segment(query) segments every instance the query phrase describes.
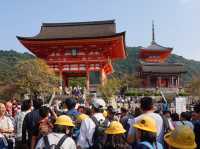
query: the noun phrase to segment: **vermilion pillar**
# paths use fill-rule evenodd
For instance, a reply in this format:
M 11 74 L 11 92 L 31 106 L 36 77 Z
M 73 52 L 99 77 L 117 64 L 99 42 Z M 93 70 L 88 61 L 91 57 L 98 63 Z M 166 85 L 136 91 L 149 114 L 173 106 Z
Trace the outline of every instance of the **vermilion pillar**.
M 60 88 L 59 86 L 60 90 L 61 95 L 63 91 L 63 75 L 62 68 L 59 68 L 59 72 L 60 82 Z
M 103 69 L 100 70 L 101 74 L 101 84 L 104 85 L 106 81 L 107 80 L 106 75 Z
M 89 66 L 87 64 L 86 69 L 86 88 L 89 89 L 90 81 L 89 83 L 90 75 Z

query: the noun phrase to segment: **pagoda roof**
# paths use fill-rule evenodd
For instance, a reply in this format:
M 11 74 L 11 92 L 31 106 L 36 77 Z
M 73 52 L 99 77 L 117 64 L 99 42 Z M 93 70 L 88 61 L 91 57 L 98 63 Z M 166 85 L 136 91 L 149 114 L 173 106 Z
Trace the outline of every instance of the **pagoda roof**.
M 158 44 L 154 41 L 152 41 L 150 45 L 147 47 L 142 47 L 141 50 L 147 50 L 158 51 L 162 51 L 170 50 L 174 49 L 170 47 L 165 47 Z
M 112 36 L 116 34 L 116 27 L 115 20 L 108 20 L 106 21 L 100 21 L 84 22 L 80 22 L 60 23 L 44 23 L 42 24 L 40 32 L 36 36 L 30 37 L 22 37 L 18 36 L 17 38 L 23 40 L 40 40 L 59 39 L 64 39 L 83 38 L 90 38 Z
M 154 25 L 154 21 L 152 21 L 152 40 L 151 44 L 147 47 L 142 47 L 141 50 L 144 51 L 171 51 L 174 49 L 170 47 L 165 47 L 160 45 L 155 42 L 155 38 Z
M 184 65 L 183 64 L 175 63 L 145 63 L 141 64 L 141 71 L 145 73 L 184 73 L 187 71 L 184 69 Z

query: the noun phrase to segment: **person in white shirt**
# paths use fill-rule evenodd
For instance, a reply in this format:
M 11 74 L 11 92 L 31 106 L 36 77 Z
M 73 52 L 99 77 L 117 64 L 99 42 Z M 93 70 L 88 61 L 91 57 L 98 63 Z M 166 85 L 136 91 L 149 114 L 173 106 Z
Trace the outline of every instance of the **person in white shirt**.
M 15 124 L 16 122 L 15 129 L 16 133 L 15 134 L 15 145 L 16 149 L 18 149 L 23 148 L 22 141 L 22 127 L 24 119 L 27 113 L 31 112 L 31 107 L 32 105 L 31 100 L 24 100 L 23 102 L 22 100 L 21 111 L 16 114 L 15 119 Z
M 9 136 L 13 133 L 14 129 L 14 126 L 11 119 L 5 115 L 6 111 L 5 105 L 2 103 L 0 103 L 0 133 L 5 134 L 3 135 Z
M 23 102 L 22 100 L 21 112 L 18 112 L 15 117 L 16 126 L 15 130 L 16 128 L 16 139 L 17 141 L 21 141 L 22 139 L 22 126 L 25 115 L 31 111 L 31 100 L 24 100 Z
M 83 121 L 82 120 L 80 131 L 80 133 L 77 143 L 78 148 L 84 149 L 88 148 L 93 145 L 93 140 L 92 142 L 94 131 L 95 133 L 95 128 L 96 126 L 94 122 L 91 118 L 88 118 Z M 106 105 L 104 100 L 100 98 L 95 98 L 94 100 L 93 98 L 92 108 L 94 115 L 93 113 L 93 117 L 95 117 L 97 121 L 101 123 L 102 121 L 102 124 L 105 120 L 105 117 L 103 115 L 103 110 L 105 106 Z
M 72 121 L 70 117 L 65 115 L 62 115 L 56 118 L 56 122 L 54 124 L 53 132 L 48 134 L 45 138 L 45 136 L 40 139 L 37 144 L 35 148 L 36 149 L 42 149 L 46 147 L 60 147 L 62 149 L 76 149 L 76 145 L 73 139 L 70 137 L 68 135 L 70 131 L 70 127 L 74 127 L 75 126 Z
M 140 102 L 140 106 L 142 111 L 143 111 L 143 114 L 140 115 L 133 119 L 131 122 L 128 134 L 127 141 L 130 143 L 134 143 L 136 140 L 135 136 L 136 132 L 134 127 L 132 126 L 136 123 L 144 116 L 149 116 L 153 118 L 156 122 L 157 134 L 157 138 L 161 135 L 163 127 L 163 120 L 161 116 L 159 114 L 155 113 L 154 114 L 153 99 L 150 97 L 143 97 Z
M 6 116 L 6 108 L 4 104 L 2 103 L 0 103 L 0 134 L 2 134 L 7 138 L 8 142 L 8 148 L 13 148 L 14 146 L 14 128 L 13 121 L 9 118 L 11 117 Z

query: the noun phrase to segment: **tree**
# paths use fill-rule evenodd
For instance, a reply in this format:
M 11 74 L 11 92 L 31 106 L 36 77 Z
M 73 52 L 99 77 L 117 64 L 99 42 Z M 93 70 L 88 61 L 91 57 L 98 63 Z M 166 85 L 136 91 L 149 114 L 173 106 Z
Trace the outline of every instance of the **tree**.
M 139 88 L 141 83 L 141 79 L 136 76 L 137 75 L 131 74 L 126 74 L 121 78 L 122 82 L 121 81 L 122 85 L 122 88 L 127 88 L 125 89 L 134 88 Z
M 195 96 L 200 97 L 200 79 L 199 75 L 194 75 L 196 76 L 193 76 L 192 80 L 189 85 L 188 88 L 187 87 L 189 93 L 193 96 Z
M 13 67 L 13 68 L 8 67 L 8 68 L 3 69 L 0 73 L 0 100 L 8 100 L 13 98 L 14 97 L 20 97 L 17 95 L 15 82 L 16 78 L 15 80 L 16 76 L 16 72 L 15 74 L 16 70 L 14 66 Z
M 102 94 L 103 98 L 107 101 L 111 100 L 114 95 L 116 94 L 120 87 L 121 82 L 120 79 L 118 79 L 114 77 L 113 77 L 109 79 L 108 79 L 105 84 L 101 85 L 98 87 L 98 91 Z
M 12 97 L 17 97 L 16 90 L 16 88 L 14 84 L 8 84 L 4 82 L 2 83 L 0 83 L 0 100 L 8 100 L 14 98 Z
M 17 89 L 17 92 L 22 95 L 27 94 L 28 94 L 32 97 L 36 97 L 37 96 L 46 94 L 51 93 L 53 93 L 54 89 L 58 86 L 59 79 L 58 78 L 55 74 L 48 66 L 43 60 L 37 59 L 31 59 L 33 60 L 29 60 L 23 61 L 16 65 L 15 79 L 14 83 Z

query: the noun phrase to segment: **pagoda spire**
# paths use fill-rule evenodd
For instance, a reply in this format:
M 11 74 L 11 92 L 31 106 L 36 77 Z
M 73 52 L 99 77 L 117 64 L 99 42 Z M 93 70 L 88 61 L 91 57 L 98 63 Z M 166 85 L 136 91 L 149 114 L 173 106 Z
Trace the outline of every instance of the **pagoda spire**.
M 152 44 L 155 43 L 155 39 L 154 26 L 154 21 L 152 19 Z

